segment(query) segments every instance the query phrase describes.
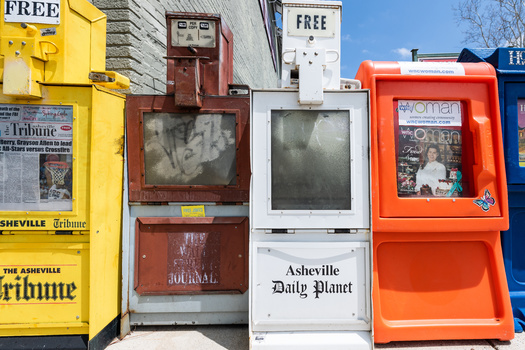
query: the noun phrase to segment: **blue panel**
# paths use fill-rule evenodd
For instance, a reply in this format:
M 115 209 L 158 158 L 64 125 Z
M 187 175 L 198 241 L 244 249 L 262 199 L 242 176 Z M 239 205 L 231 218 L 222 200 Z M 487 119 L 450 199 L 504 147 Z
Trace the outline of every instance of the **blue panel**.
M 516 332 L 522 329 L 521 325 L 525 325 L 525 252 L 525 207 L 510 207 L 510 227 L 508 231 L 502 232 L 502 247 L 505 267 L 513 312 L 515 318 Z M 515 202 L 525 202 L 525 192 L 509 192 L 510 197 L 514 197 Z
M 505 256 L 504 259 L 507 260 L 511 267 L 510 272 L 509 284 L 513 283 L 514 289 L 520 289 L 525 291 L 525 236 L 523 229 L 525 226 L 525 208 L 512 208 L 510 218 L 510 228 L 508 232 L 510 240 L 509 248 L 510 248 L 510 255 L 508 251 L 504 254 L 509 256 Z
M 525 49 L 521 48 L 499 48 L 495 49 L 463 49 L 458 59 L 458 62 L 486 62 L 493 65 L 496 69 L 498 76 L 498 83 L 501 119 L 502 123 L 502 131 L 508 184 L 525 184 L 525 167 L 520 167 L 519 156 L 518 111 L 518 99 L 525 98 Z
M 521 332 L 525 326 L 525 167 L 520 167 L 519 156 L 518 103 L 518 99 L 525 99 L 525 49 L 511 48 L 500 48 L 496 49 L 464 49 L 458 58 L 458 62 L 486 62 L 492 64 L 496 69 L 498 77 L 498 85 L 504 147 L 509 199 L 509 230 L 501 233 L 503 255 L 513 312 L 515 319 L 515 328 L 517 332 Z
M 503 129 L 505 130 L 504 145 L 507 175 L 507 182 L 510 184 L 525 184 L 525 167 L 520 167 L 519 150 L 518 117 L 518 99 L 525 99 L 525 74 L 523 77 L 523 82 L 504 82 L 504 122 Z M 502 75 L 499 79 L 503 79 Z M 521 161 L 525 162 L 525 158 Z
M 508 48 L 486 49 L 469 49 L 467 48 L 462 50 L 458 58 L 457 62 L 486 62 L 491 64 L 498 70 L 502 72 L 505 71 L 523 71 L 520 73 L 525 73 L 525 49 L 521 48 Z
M 487 62 L 492 63 L 497 69 L 502 70 L 519 70 L 523 71 L 525 68 L 525 49 L 521 48 L 497 48 L 497 62 L 493 61 L 496 57 L 491 56 L 491 57 L 487 59 Z
M 457 62 L 488 62 L 489 57 L 495 55 L 496 49 L 476 49 L 464 48 L 458 57 Z M 493 65 L 495 63 L 489 62 Z

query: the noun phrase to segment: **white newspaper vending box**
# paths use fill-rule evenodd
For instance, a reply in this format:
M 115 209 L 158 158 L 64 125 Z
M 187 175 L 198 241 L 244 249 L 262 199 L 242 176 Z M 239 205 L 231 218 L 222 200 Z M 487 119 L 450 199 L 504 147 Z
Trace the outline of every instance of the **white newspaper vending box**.
M 252 175 L 250 205 L 250 338 L 252 349 L 371 349 L 372 314 L 371 310 L 369 168 L 369 95 L 367 90 L 353 89 L 339 89 L 339 28 L 342 3 L 333 1 L 311 2 L 283 1 L 283 23 L 285 36 L 283 43 L 283 69 L 283 85 L 286 89 L 252 91 L 251 112 L 251 153 Z M 310 29 L 297 30 L 305 21 L 310 23 Z M 330 68 L 332 58 L 338 62 L 335 70 Z M 335 78 L 338 84 L 332 87 Z

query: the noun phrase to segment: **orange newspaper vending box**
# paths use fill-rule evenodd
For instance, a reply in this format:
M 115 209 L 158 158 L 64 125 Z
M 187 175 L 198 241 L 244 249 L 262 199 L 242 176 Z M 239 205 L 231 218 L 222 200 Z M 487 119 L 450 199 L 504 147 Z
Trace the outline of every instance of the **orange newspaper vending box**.
M 366 61 L 361 64 L 356 77 L 371 93 L 371 146 L 373 254 L 373 293 L 375 342 L 451 339 L 492 339 L 509 340 L 513 338 L 513 319 L 503 261 L 499 231 L 508 229 L 508 205 L 496 77 L 493 67 L 482 63 L 464 63 L 375 62 Z

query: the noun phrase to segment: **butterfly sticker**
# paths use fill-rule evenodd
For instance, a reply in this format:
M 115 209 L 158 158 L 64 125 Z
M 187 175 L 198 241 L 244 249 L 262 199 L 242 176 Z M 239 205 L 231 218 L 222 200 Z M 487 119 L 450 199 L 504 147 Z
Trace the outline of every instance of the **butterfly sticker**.
M 494 198 L 491 195 L 490 191 L 487 189 L 485 189 L 484 196 L 481 197 L 481 199 L 476 199 L 472 202 L 478 206 L 485 212 L 489 211 L 490 207 L 490 206 L 494 206 L 496 202 Z

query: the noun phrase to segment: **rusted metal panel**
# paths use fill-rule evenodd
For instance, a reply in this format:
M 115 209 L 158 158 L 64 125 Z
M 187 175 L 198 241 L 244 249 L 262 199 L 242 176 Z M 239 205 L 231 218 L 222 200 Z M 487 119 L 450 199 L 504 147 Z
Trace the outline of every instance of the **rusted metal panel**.
M 200 94 L 199 69 L 199 58 L 190 57 L 188 58 L 179 58 L 175 60 L 175 91 L 178 91 L 175 95 L 175 105 L 182 107 L 193 107 L 198 108 L 202 107 L 202 99 Z
M 127 97 L 126 109 L 127 119 L 127 143 L 129 174 L 129 200 L 133 202 L 151 203 L 182 202 L 247 202 L 249 198 L 250 164 L 249 153 L 249 95 L 225 96 L 203 96 L 203 106 L 199 110 L 177 107 L 172 96 L 135 95 Z M 202 115 L 209 125 L 213 120 L 214 115 L 225 120 L 233 115 L 235 119 L 235 141 L 232 134 L 228 136 L 232 143 L 229 147 L 235 146 L 234 154 L 235 172 L 234 177 L 230 183 L 214 184 L 200 184 L 198 178 L 192 179 L 185 178 L 179 181 L 151 183 L 146 183 L 145 153 L 144 126 L 144 113 L 168 113 L 171 118 L 179 117 L 185 120 Z M 220 144 L 211 138 L 214 134 L 207 131 L 212 126 L 193 122 L 180 126 L 185 136 L 172 141 L 176 136 L 167 129 L 159 129 L 159 133 L 167 133 L 162 137 L 171 142 L 159 142 L 157 146 L 158 150 L 154 162 L 167 164 L 162 171 L 169 175 L 173 175 L 180 170 L 181 165 L 177 163 L 178 159 L 186 160 L 190 157 L 202 163 L 204 167 L 209 163 L 210 157 L 202 146 L 194 147 L 200 138 L 207 144 L 214 146 Z M 215 155 L 214 164 L 215 168 L 220 166 L 222 158 Z
M 179 92 L 176 85 L 177 79 L 175 69 L 177 58 L 191 56 L 200 58 L 198 68 L 203 70 L 199 70 L 199 86 L 201 94 L 206 95 L 227 95 L 228 91 L 228 85 L 233 83 L 233 34 L 225 22 L 220 15 L 199 13 L 170 12 L 166 12 L 167 28 L 167 82 L 167 94 L 172 95 L 175 91 Z M 177 20 L 192 21 L 211 21 L 215 23 L 215 36 L 217 43 L 214 47 L 182 46 L 173 45 L 172 30 L 172 26 Z
M 139 217 L 136 221 L 135 256 L 135 290 L 140 295 L 201 294 L 221 294 L 244 293 L 248 287 L 248 244 L 249 230 L 247 217 L 214 217 L 192 218 L 158 217 Z

